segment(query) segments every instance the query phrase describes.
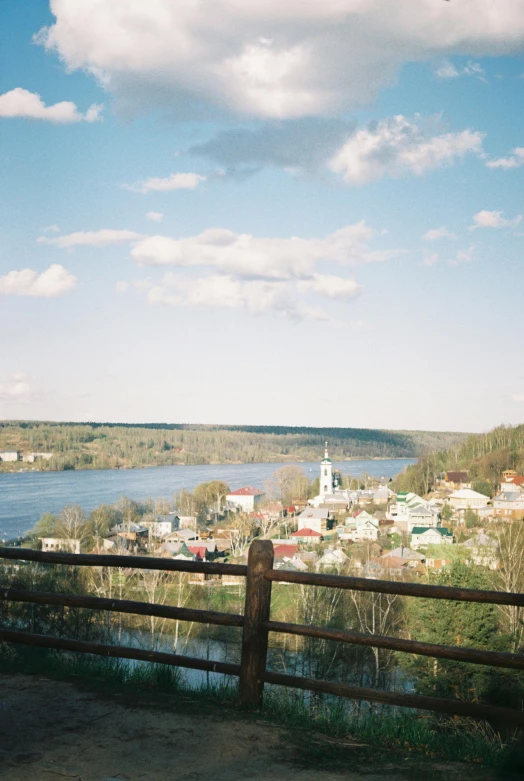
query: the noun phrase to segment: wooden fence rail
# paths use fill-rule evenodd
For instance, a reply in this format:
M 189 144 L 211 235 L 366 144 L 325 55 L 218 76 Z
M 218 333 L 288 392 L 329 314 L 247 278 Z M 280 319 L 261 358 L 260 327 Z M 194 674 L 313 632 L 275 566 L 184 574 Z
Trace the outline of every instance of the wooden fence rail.
M 269 632 L 298 635 L 439 658 L 518 670 L 524 670 L 524 656 L 520 655 L 460 647 L 451 647 L 398 638 L 379 636 L 350 631 L 272 621 L 270 617 L 272 582 L 280 582 L 427 598 L 524 607 L 524 594 L 455 588 L 309 573 L 300 573 L 273 569 L 273 547 L 271 540 L 252 542 L 247 566 L 113 555 L 52 553 L 13 548 L 0 548 L 0 559 L 79 566 L 86 566 L 243 576 L 246 580 L 244 615 L 233 614 L 108 598 L 48 593 L 0 586 L 0 600 L 118 612 L 242 628 L 242 648 L 240 665 L 193 658 L 175 654 L 38 635 L 0 628 L 0 641 L 120 658 L 153 662 L 225 674 L 240 677 L 240 701 L 247 706 L 261 705 L 265 683 L 314 691 L 349 698 L 488 720 L 497 723 L 509 723 L 524 728 L 524 711 L 455 700 L 357 687 L 337 682 L 322 681 L 270 672 L 266 668 Z

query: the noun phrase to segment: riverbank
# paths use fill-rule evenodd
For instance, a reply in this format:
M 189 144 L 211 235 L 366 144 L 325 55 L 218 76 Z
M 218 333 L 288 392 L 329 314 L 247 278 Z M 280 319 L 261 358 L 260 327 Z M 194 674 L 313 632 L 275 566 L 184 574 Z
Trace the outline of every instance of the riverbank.
M 79 504 L 87 513 L 100 503 L 113 504 L 124 495 L 132 499 L 168 498 L 172 500 L 174 493 L 182 489 L 193 490 L 197 485 L 214 480 L 224 480 L 232 490 L 250 485 L 263 489 L 276 470 L 289 464 L 281 463 L 233 464 L 153 467 L 136 469 L 86 470 L 69 470 L 57 472 L 0 473 L 0 539 L 16 538 L 31 529 L 44 512 L 58 513 L 67 504 Z M 416 459 L 401 458 L 378 460 L 372 459 L 348 461 L 334 461 L 333 466 L 344 474 L 358 477 L 364 473 L 377 477 L 387 479 L 396 475 Z M 319 475 L 319 461 L 300 463 L 309 480 Z

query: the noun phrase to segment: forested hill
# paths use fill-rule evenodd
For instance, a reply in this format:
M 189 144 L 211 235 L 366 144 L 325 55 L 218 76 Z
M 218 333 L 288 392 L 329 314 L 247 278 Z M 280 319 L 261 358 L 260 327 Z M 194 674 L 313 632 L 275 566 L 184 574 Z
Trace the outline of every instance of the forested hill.
M 483 491 L 493 494 L 500 480 L 502 471 L 506 469 L 514 469 L 520 474 L 524 474 L 524 424 L 515 426 L 499 426 L 485 434 L 471 434 L 442 452 L 422 454 L 417 464 L 411 467 L 396 480 L 398 489 L 411 490 L 423 494 L 429 490 L 436 474 L 448 470 L 467 470 L 471 479 L 478 484 L 481 480 L 486 484 Z
M 335 460 L 381 457 L 414 457 L 428 451 L 441 450 L 464 440 L 468 435 L 459 433 L 336 428 L 162 424 L 61 423 L 26 421 L 0 421 L 0 450 L 18 450 L 22 452 L 50 452 L 54 454 L 51 461 L 38 461 L 38 468 L 51 470 L 93 468 L 136 467 L 152 465 L 315 461 L 322 455 L 325 441 L 329 441 L 330 456 Z M 0 464 L 0 470 L 20 468 L 20 465 Z

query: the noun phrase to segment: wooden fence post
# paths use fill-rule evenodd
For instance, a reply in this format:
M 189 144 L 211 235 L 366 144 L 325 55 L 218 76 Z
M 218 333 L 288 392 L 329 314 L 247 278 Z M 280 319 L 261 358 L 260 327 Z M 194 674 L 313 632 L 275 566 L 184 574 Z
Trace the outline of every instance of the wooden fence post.
M 270 619 L 271 582 L 264 577 L 265 573 L 273 568 L 273 543 L 269 540 L 256 540 L 250 545 L 248 560 L 241 659 L 240 684 L 241 705 L 254 706 L 262 704 L 264 684 L 260 676 L 265 672 L 268 641 L 268 632 L 262 624 Z

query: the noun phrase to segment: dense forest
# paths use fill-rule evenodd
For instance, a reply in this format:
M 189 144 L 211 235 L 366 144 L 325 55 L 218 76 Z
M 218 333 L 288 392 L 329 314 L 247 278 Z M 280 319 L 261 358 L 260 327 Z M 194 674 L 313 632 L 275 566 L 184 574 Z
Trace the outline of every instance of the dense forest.
M 247 463 L 315 461 L 323 451 L 325 440 L 329 441 L 330 455 L 333 459 L 415 457 L 422 453 L 443 449 L 464 441 L 466 434 L 445 432 L 395 431 L 368 429 L 252 426 L 230 426 L 167 424 L 149 424 L 65 423 L 22 421 L 0 421 L 0 450 L 17 450 L 23 453 L 40 452 L 54 453 L 51 461 L 39 460 L 36 467 L 45 470 L 126 468 L 156 465 L 192 465 L 214 463 Z M 24 468 L 25 464 L 0 463 L 0 471 Z
M 514 469 L 520 474 L 524 474 L 524 424 L 516 426 L 500 426 L 485 434 L 470 435 L 447 449 L 422 455 L 417 463 L 398 476 L 396 483 L 397 490 L 411 490 L 423 495 L 429 491 L 437 474 L 449 470 L 467 470 L 472 481 L 477 484 L 484 483 L 486 491 L 493 495 L 500 480 L 502 471 L 506 469 Z

